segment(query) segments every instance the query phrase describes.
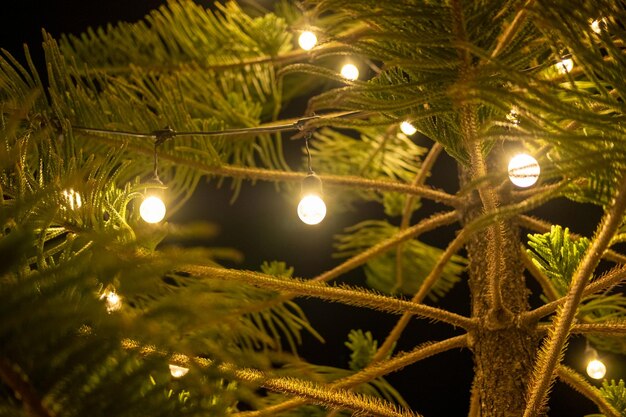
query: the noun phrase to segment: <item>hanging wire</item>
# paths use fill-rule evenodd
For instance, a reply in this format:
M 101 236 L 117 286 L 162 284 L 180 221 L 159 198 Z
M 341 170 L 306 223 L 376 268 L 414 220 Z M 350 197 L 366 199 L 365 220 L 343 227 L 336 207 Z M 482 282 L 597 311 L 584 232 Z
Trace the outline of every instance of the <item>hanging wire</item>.
M 157 182 L 161 183 L 161 181 L 158 174 L 158 152 L 157 150 L 159 145 L 158 140 L 154 140 L 154 161 L 153 176 L 153 180 L 157 181 Z
M 305 142 L 305 147 L 307 156 L 308 168 L 308 174 L 311 175 L 315 173 L 312 169 L 312 161 L 311 154 L 309 146 L 309 141 L 312 137 L 312 133 L 311 131 L 307 131 L 304 136 Z

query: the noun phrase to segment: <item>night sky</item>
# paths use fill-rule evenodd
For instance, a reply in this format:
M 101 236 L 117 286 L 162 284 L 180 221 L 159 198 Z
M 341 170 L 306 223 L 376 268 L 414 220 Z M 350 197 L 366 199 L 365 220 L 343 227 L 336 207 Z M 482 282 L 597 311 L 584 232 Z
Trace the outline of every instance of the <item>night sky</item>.
M 352 212 L 336 213 L 329 202 L 329 215 L 319 227 L 304 226 L 296 216 L 297 193 L 291 189 L 268 183 L 245 186 L 235 204 L 230 204 L 231 192 L 228 181 L 219 190 L 214 182 L 202 182 L 192 199 L 170 221 L 206 220 L 218 224 L 221 231 L 218 237 L 206 244 L 211 246 L 234 247 L 245 255 L 245 261 L 235 267 L 257 270 L 264 260 L 282 260 L 295 267 L 295 276 L 310 278 L 341 262 L 331 257 L 333 235 L 365 218 L 381 215 L 379 209 L 365 205 Z M 28 42 L 37 65 L 42 65 L 40 28 L 45 28 L 55 37 L 63 33 L 80 33 L 87 28 L 121 20 L 134 21 L 164 2 L 156 0 L 136 0 L 95 2 L 71 0 L 27 1 L 10 1 L 4 6 L 0 20 L 0 46 L 10 51 L 22 62 L 21 42 Z M 461 416 L 467 413 L 472 376 L 471 354 L 466 350 L 448 352 L 408 367 L 402 373 L 388 377 L 415 410 L 427 416 Z M 395 322 L 394 316 L 315 300 L 301 300 L 313 325 L 328 341 L 323 345 L 311 337 L 305 337 L 302 355 L 310 361 L 347 368 L 349 350 L 342 345 L 350 329 L 371 330 L 380 343 Z M 577 232 L 591 235 L 599 213 L 581 205 L 572 211 L 571 204 L 560 201 L 540 211 L 545 218 L 556 220 Z M 414 319 L 399 344 L 398 350 L 409 350 L 419 343 L 430 340 L 441 340 L 456 333 L 447 326 Z M 557 384 L 551 403 L 551 416 L 581 416 L 598 410 L 566 387 Z M 450 158 L 441 158 L 428 184 L 453 192 L 456 188 L 456 168 Z M 463 314 L 469 314 L 467 284 L 462 282 L 442 301 L 442 306 Z M 582 372 L 583 339 L 573 338 L 567 356 L 567 363 Z M 607 378 L 617 378 L 626 375 L 623 358 L 602 353 L 609 369 Z M 455 229 L 451 228 L 424 235 L 425 242 L 441 246 L 450 239 Z M 300 159 L 299 145 L 292 143 L 287 151 L 294 168 Z M 345 281 L 355 285 L 363 282 L 362 272 L 356 271 L 344 277 Z M 441 208 L 424 201 L 424 208 L 416 214 L 415 220 Z M 416 138 L 419 145 L 431 146 L 427 138 Z M 567 212 L 568 218 L 557 217 Z M 209 1 L 199 3 L 209 6 Z

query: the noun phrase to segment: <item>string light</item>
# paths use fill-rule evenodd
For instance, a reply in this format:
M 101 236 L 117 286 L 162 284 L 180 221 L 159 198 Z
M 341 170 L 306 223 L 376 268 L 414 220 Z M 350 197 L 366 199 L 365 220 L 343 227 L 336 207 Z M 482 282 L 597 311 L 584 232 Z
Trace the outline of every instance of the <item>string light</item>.
M 313 32 L 309 31 L 303 31 L 300 35 L 298 39 L 298 43 L 300 47 L 304 50 L 308 51 L 312 49 L 317 43 L 317 37 Z
M 587 343 L 585 350 L 585 355 L 589 360 L 586 369 L 587 374 L 594 379 L 602 379 L 606 374 L 606 367 L 604 363 L 599 360 L 597 351 L 593 348 Z
M 536 159 L 529 155 L 524 153 L 513 156 L 508 165 L 508 172 L 510 180 L 516 186 L 525 188 L 533 185 L 537 182 L 540 172 L 540 168 Z
M 77 209 L 79 209 L 82 205 L 82 199 L 79 193 L 75 191 L 72 189 L 67 189 L 62 191 L 62 194 L 65 200 L 69 206 L 72 210 Z
M 147 196 L 146 197 L 141 204 L 139 209 L 141 218 L 146 222 L 152 224 L 160 222 L 165 217 L 166 211 L 166 206 L 158 194 L 152 190 L 152 194 Z M 172 136 L 160 136 L 155 139 L 154 146 L 154 168 L 153 172 L 152 185 L 147 187 L 154 188 L 163 188 L 163 184 L 159 178 L 158 173 L 158 156 L 157 149 L 159 144 L 168 139 Z
M 411 123 L 407 121 L 403 121 L 400 125 L 400 129 L 405 135 L 410 136 L 416 133 L 418 131 L 417 130 Z
M 106 290 L 100 297 L 100 299 L 103 299 L 105 303 L 108 314 L 109 313 L 120 310 L 122 306 L 122 300 L 120 296 L 113 290 Z
M 308 142 L 312 135 L 308 131 L 305 135 L 305 147 L 307 155 L 308 167 L 308 174 L 303 180 L 301 186 L 301 199 L 298 205 L 297 211 L 298 215 L 302 222 L 309 225 L 314 225 L 318 224 L 325 218 L 326 212 L 326 206 L 322 198 L 322 184 L 321 180 L 313 171 L 311 165 L 311 156 Z
M 169 370 L 172 377 L 176 378 L 180 378 L 186 375 L 189 371 L 189 369 L 185 367 L 180 366 L 173 364 L 169 364 Z
M 506 116 L 507 121 L 508 121 L 513 124 L 517 125 L 520 124 L 519 114 L 515 108 L 512 108 L 508 114 Z
M 601 34 L 602 30 L 606 28 L 607 22 L 607 18 L 603 18 L 598 20 L 593 20 L 590 24 L 590 26 L 593 32 L 597 34 Z
M 351 63 L 346 63 L 341 69 L 341 75 L 346 79 L 352 81 L 357 80 L 359 76 L 359 71 L 357 67 L 353 64 Z
M 567 58 L 562 60 L 556 65 L 558 73 L 564 74 L 569 73 L 573 68 L 574 63 L 572 59 Z

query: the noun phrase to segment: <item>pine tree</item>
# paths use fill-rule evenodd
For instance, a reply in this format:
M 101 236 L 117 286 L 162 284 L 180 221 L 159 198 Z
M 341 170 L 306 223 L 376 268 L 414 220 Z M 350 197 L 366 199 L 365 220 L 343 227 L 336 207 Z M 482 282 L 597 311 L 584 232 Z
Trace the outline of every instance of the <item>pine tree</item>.
M 409 365 L 450 350 L 465 349 L 472 353 L 474 372 L 468 416 L 547 416 L 547 401 L 557 378 L 594 402 L 604 416 L 626 416 L 624 381 L 605 381 L 600 390 L 562 359 L 573 336 L 583 337 L 592 351 L 625 353 L 626 299 L 618 287 L 626 278 L 626 256 L 618 252 L 626 237 L 626 107 L 625 2 L 613 0 L 511 0 L 277 1 L 273 11 L 227 2 L 209 10 L 188 0 L 163 5 L 138 23 L 121 23 L 56 40 L 44 32 L 45 68 L 37 68 L 28 55 L 23 64 L 5 51 L 0 60 L 0 278 L 0 346 L 1 415 L 38 417 L 91 416 L 261 416 L 418 415 L 384 377 Z M 249 190 L 248 182 L 268 181 L 293 199 L 303 189 L 322 186 L 330 211 L 375 204 L 383 214 L 336 231 L 336 267 L 304 278 L 284 262 L 268 260 L 255 272 L 230 266 L 240 257 L 235 250 L 192 244 L 216 233 L 212 224 L 177 224 L 166 219 L 185 205 L 205 179 L 214 187 L 230 179 L 234 197 Z M 345 369 L 310 363 L 296 354 L 306 333 L 319 338 L 297 301 L 304 296 L 396 315 L 399 320 L 384 340 L 376 340 L 366 325 L 350 333 L 345 344 L 351 353 Z M 593 234 L 581 236 L 536 214 L 556 200 L 596 206 L 603 212 Z M 441 322 L 455 329 L 452 337 L 417 345 L 403 353 L 396 346 L 409 322 L 421 319 Z M 454 192 L 429 186 L 437 160 L 446 156 L 455 162 L 459 185 Z M 469 282 L 469 316 L 437 305 L 460 279 Z M 150 224 L 141 218 L 141 202 L 153 193 L 166 200 L 167 218 Z M 541 169 L 538 182 L 527 188 L 515 187 L 508 178 L 535 183 L 534 163 L 507 171 L 508 158 L 519 151 L 535 156 Z M 440 249 L 419 237 L 454 226 L 456 233 Z M 298 48 L 296 40 L 304 29 L 317 35 L 317 45 L 310 51 Z M 337 69 L 349 59 L 363 74 L 350 80 Z M 355 269 L 364 277 L 363 287 L 336 281 Z M 302 152 L 297 165 L 285 155 L 294 143 Z M 289 113 L 289 107 L 305 101 L 302 114 Z M 402 121 L 410 123 L 418 133 L 400 131 Z

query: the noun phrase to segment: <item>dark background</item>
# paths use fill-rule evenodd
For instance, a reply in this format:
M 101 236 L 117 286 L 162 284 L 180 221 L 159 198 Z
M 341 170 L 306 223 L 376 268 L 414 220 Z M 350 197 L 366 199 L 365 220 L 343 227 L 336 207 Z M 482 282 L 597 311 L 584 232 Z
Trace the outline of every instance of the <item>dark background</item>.
M 201 185 L 186 206 L 172 217 L 171 221 L 207 220 L 220 226 L 221 232 L 209 245 L 237 248 L 245 255 L 245 260 L 237 267 L 257 270 L 264 260 L 281 260 L 294 267 L 296 276 L 311 278 L 341 262 L 331 258 L 333 235 L 365 218 L 382 215 L 379 209 L 370 205 L 362 205 L 352 212 L 336 213 L 328 200 L 328 216 L 321 225 L 315 227 L 305 226 L 296 216 L 297 193 L 270 183 L 246 184 L 236 202 L 230 205 L 231 193 L 227 182 L 221 189 L 212 182 Z M 95 27 L 122 20 L 135 21 L 165 2 L 158 0 L 136 0 L 96 2 L 69 0 L 27 1 L 5 3 L 0 18 L 0 45 L 24 63 L 21 43 L 28 43 L 37 66 L 42 69 L 41 27 L 56 37 L 63 33 L 80 33 L 90 26 Z M 472 373 L 471 355 L 467 350 L 447 352 L 410 366 L 388 378 L 415 410 L 427 416 L 459 416 L 467 414 Z M 347 368 L 349 350 L 343 345 L 350 329 L 370 330 L 381 344 L 397 317 L 367 310 L 313 300 L 300 300 L 313 325 L 326 339 L 325 345 L 306 335 L 301 352 L 309 361 Z M 591 235 L 599 217 L 599 211 L 590 207 L 558 201 L 538 212 L 545 218 L 570 227 L 576 232 Z M 598 411 L 593 405 L 566 387 L 557 384 L 551 400 L 551 416 L 580 416 Z M 398 346 L 398 350 L 410 350 L 417 344 L 431 340 L 441 340 L 454 334 L 448 327 L 415 319 L 407 329 Z M 434 174 L 428 183 L 452 193 L 456 190 L 456 167 L 449 158 L 442 157 L 435 167 Z M 467 286 L 463 280 L 439 305 L 462 314 L 469 314 L 469 300 Z M 565 362 L 584 373 L 583 351 L 584 344 L 581 338 L 573 338 Z M 608 368 L 607 378 L 618 378 L 624 375 L 623 357 L 600 352 Z M 424 235 L 423 241 L 442 247 L 448 242 L 454 231 L 452 227 Z M 287 155 L 294 168 L 301 159 L 300 144 L 293 142 L 288 145 Z M 362 274 L 358 269 L 342 279 L 352 284 L 362 284 Z M 415 218 L 428 215 L 439 208 L 424 201 L 424 205 Z M 415 139 L 421 146 L 430 146 L 428 139 L 419 136 Z M 270 7 L 272 0 L 256 2 Z M 290 112 L 299 115 L 297 103 Z M 209 8 L 211 1 L 197 1 Z

